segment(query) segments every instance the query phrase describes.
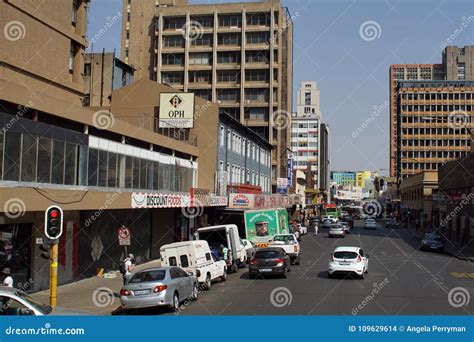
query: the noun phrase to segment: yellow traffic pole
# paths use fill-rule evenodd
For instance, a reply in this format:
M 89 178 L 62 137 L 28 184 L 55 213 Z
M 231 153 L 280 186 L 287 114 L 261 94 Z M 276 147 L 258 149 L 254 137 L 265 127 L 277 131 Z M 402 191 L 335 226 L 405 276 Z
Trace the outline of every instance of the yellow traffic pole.
M 56 308 L 57 300 L 57 279 L 58 257 L 58 243 L 53 243 L 52 245 L 51 243 L 50 266 L 50 306 L 54 308 L 55 306 Z

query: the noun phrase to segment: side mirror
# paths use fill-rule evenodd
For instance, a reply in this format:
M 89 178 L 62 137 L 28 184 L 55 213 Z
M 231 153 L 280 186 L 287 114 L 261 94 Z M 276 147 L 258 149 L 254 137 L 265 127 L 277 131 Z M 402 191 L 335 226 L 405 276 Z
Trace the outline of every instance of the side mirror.
M 21 309 L 20 310 L 20 315 L 25 316 L 27 316 L 34 315 L 34 314 L 33 310 L 25 308 Z

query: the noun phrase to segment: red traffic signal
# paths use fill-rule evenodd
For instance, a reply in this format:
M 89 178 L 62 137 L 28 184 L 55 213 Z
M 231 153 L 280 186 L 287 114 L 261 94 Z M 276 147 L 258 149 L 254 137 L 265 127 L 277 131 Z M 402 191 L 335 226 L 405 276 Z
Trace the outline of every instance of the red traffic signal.
M 45 215 L 45 229 L 44 233 L 47 238 L 53 240 L 58 239 L 62 235 L 63 229 L 63 213 L 62 209 L 58 206 L 51 206 L 46 210 Z

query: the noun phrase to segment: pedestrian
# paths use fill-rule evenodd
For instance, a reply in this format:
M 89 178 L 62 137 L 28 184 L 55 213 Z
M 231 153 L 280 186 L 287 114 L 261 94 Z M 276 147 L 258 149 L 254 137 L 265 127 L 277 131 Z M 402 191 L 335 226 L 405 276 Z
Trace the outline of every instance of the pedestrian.
M 129 281 L 131 277 L 131 272 L 135 265 L 133 263 L 134 255 L 130 253 L 124 260 L 120 263 L 119 268 L 123 276 L 123 282 L 124 286 L 128 285 Z
M 10 268 L 4 268 L 2 272 L 4 275 L 5 276 L 2 283 L 3 286 L 11 287 L 12 289 L 13 285 L 13 278 L 11 277 L 11 273 Z
M 314 235 L 317 235 L 319 230 L 318 224 L 315 223 L 314 226 Z

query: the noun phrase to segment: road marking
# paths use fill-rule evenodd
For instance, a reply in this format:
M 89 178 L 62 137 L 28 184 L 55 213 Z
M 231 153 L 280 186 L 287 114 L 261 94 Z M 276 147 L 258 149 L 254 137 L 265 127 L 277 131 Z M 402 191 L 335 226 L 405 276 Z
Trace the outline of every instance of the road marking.
M 470 273 L 466 272 L 450 272 L 451 275 L 456 278 L 463 278 L 474 279 L 474 272 Z

